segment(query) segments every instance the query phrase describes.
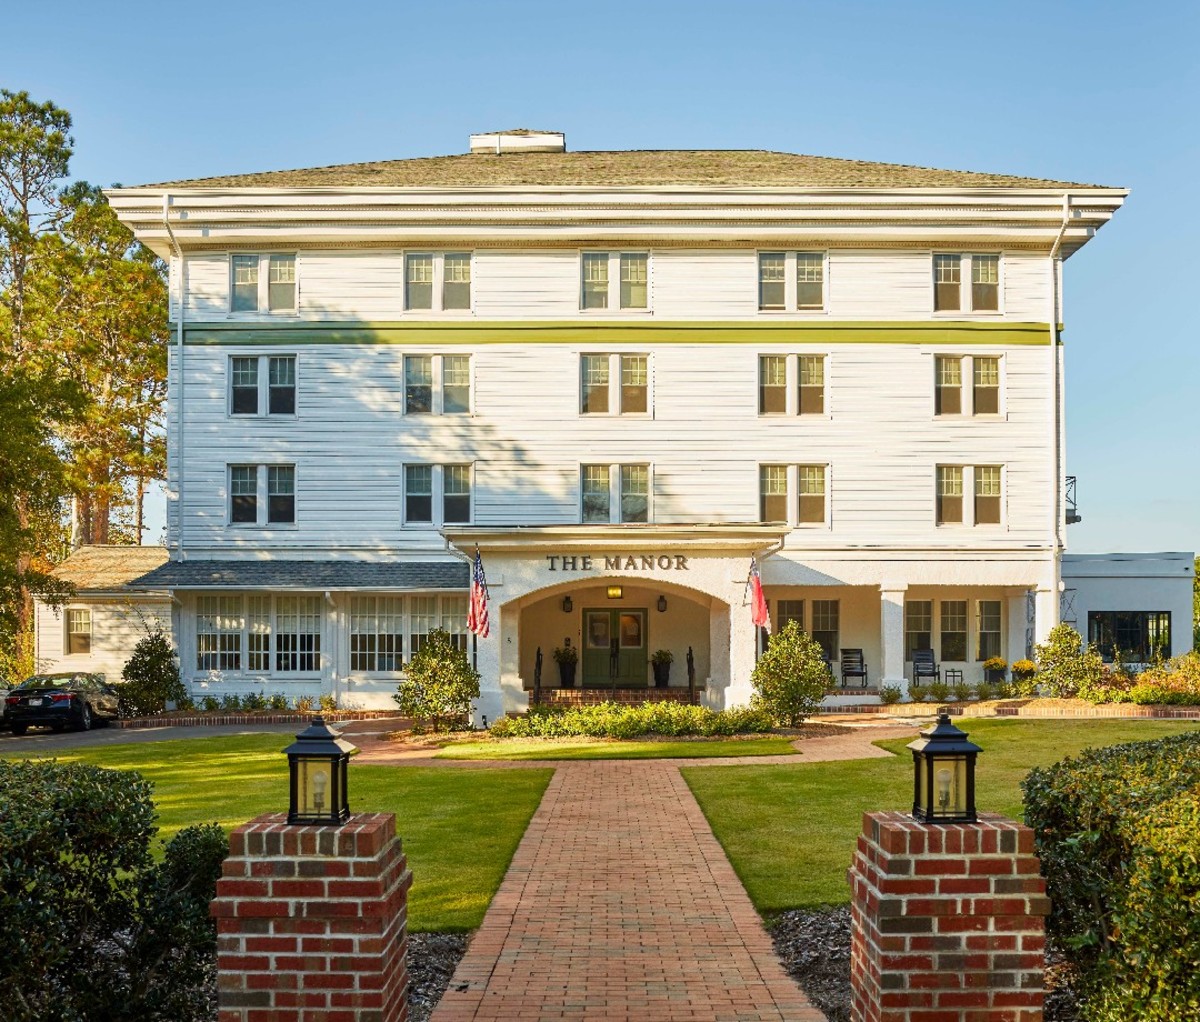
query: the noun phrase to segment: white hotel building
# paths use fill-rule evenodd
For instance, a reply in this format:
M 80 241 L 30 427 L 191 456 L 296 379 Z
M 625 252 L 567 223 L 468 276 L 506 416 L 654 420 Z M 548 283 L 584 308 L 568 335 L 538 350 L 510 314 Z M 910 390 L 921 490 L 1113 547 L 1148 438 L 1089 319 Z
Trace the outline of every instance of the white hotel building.
M 478 544 L 490 581 L 492 636 L 478 643 L 482 715 L 526 707 L 540 648 L 547 688 L 558 682 L 550 650 L 567 642 L 580 648 L 583 688 L 646 688 L 654 649 L 673 651 L 672 686 L 685 686 L 688 648 L 706 704 L 747 703 L 758 638 L 743 596 L 751 557 L 759 559 L 774 626 L 794 618 L 823 643 L 839 681 L 842 649 L 863 651 L 870 690 L 911 678 L 911 649 L 931 647 L 942 667 L 979 681 L 985 657 L 1021 658 L 1058 620 L 1067 510 L 1063 420 L 1062 267 L 1122 205 L 1123 188 L 753 151 L 567 152 L 559 133 L 517 132 L 472 137 L 470 154 L 184 181 L 110 191 L 111 204 L 140 240 L 171 263 L 168 561 L 139 584 L 171 593 L 184 677 L 217 691 L 331 692 L 355 706 L 389 706 L 404 660 L 435 625 L 464 635 L 470 555 Z

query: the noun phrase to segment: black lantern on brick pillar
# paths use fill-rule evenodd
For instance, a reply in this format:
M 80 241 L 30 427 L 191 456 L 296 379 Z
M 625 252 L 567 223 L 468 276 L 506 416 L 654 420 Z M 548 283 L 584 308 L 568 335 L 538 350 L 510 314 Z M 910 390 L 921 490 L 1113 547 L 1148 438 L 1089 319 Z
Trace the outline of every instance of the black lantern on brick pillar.
M 912 815 L 916 821 L 926 823 L 976 823 L 975 786 L 975 763 L 980 747 L 968 741 L 966 734 L 952 724 L 948 714 L 939 714 L 937 727 L 921 733 L 921 737 L 908 745 L 914 756 L 914 799 Z
M 342 825 L 349 817 L 347 778 L 349 757 L 358 750 L 326 724 L 322 716 L 315 716 L 306 730 L 296 735 L 296 741 L 284 751 L 289 758 L 290 792 L 288 823 L 299 825 Z

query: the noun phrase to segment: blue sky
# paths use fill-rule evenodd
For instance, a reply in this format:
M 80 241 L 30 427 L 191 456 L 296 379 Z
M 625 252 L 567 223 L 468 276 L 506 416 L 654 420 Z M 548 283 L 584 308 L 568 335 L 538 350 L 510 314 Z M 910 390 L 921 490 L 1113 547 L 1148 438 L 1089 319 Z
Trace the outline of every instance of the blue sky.
M 1068 531 L 1076 551 L 1193 549 L 1200 545 L 1198 293 L 1191 250 L 1198 217 L 1193 188 L 1200 178 L 1200 4 L 1178 0 L 1148 5 L 1101 2 L 975 4 L 932 2 L 610 2 L 294 3 L 286 4 L 57 3 L 9 5 L 0 42 L 0 85 L 67 107 L 75 118 L 73 175 L 106 185 L 301 166 L 463 152 L 469 132 L 524 126 L 565 130 L 570 149 L 671 148 L 755 148 L 1036 176 L 1130 187 L 1134 193 L 1112 223 L 1066 265 L 1068 471 L 1078 476 L 1082 522 Z

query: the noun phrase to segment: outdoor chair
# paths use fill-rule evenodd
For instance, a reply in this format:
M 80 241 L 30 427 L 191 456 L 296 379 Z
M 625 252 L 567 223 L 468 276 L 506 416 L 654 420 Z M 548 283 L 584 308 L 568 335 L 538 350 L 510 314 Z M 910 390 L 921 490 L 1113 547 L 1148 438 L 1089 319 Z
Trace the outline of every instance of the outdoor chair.
M 848 687 L 848 678 L 861 679 L 861 687 L 868 687 L 869 683 L 867 670 L 862 648 L 840 649 L 842 688 Z
M 922 677 L 941 681 L 941 673 L 940 666 L 936 663 L 933 649 L 914 649 L 912 653 L 913 673 L 913 684 L 920 684 Z

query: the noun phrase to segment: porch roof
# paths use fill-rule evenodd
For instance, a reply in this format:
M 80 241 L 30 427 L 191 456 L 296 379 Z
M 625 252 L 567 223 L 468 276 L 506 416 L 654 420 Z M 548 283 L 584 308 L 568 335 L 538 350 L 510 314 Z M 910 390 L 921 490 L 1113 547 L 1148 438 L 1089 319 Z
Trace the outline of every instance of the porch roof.
M 779 545 L 791 529 L 785 524 L 735 523 L 704 523 L 700 524 L 646 524 L 486 527 L 444 528 L 442 532 L 447 541 L 460 550 L 469 553 L 476 544 L 482 549 L 522 551 L 552 547 L 556 550 L 627 550 L 633 546 L 654 545 L 657 550 L 705 550 L 743 554 L 764 552 Z
M 250 589 L 423 591 L 428 590 L 466 590 L 470 587 L 468 564 L 458 561 L 412 562 L 406 561 L 298 560 L 190 560 L 169 562 L 139 578 L 131 587 L 142 589 Z

